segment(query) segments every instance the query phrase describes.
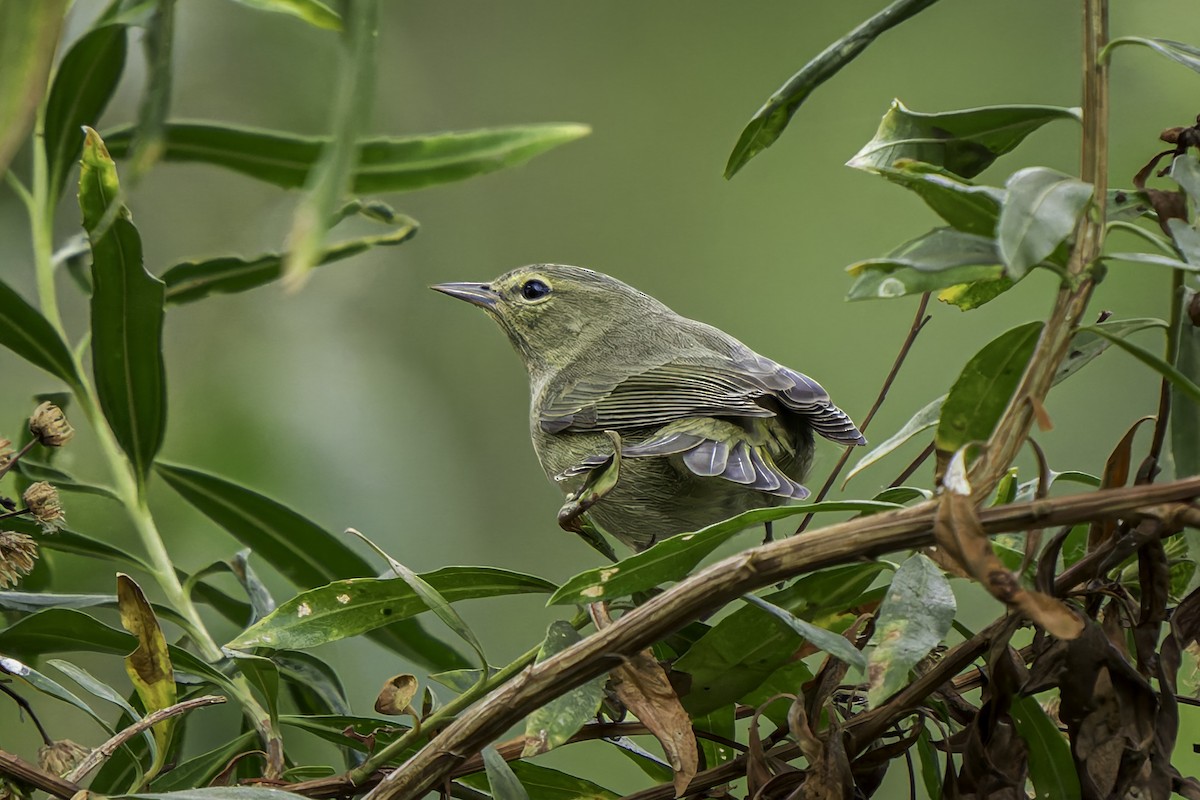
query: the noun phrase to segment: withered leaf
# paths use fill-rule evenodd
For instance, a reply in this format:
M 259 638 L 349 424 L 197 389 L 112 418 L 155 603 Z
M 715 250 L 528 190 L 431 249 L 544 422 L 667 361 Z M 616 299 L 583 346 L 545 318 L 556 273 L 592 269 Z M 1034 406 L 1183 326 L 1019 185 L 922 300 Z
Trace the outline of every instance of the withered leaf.
M 419 684 L 415 675 L 404 673 L 393 676 L 386 681 L 376 700 L 374 707 L 378 713 L 395 716 L 408 714 L 416 717 L 416 713 L 411 704 L 419 688 Z
M 673 782 L 677 796 L 682 797 L 699 768 L 699 750 L 689 718 L 667 678 L 666 673 L 653 657 L 650 650 L 645 650 L 630 657 L 619 667 L 612 672 L 614 690 L 620 700 L 651 732 L 660 742 L 674 773 Z

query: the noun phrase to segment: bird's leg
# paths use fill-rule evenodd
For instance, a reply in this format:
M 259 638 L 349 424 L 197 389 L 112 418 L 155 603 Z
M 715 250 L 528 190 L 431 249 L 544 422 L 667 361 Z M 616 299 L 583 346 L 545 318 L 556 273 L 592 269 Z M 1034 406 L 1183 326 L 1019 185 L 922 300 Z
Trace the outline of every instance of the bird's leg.
M 773 541 L 773 523 L 770 519 L 764 522 L 764 534 L 763 545 L 767 544 Z
M 613 444 L 613 454 L 606 462 L 594 468 L 588 472 L 583 484 L 576 490 L 567 496 L 567 500 L 558 512 L 558 524 L 565 530 L 581 534 L 578 517 L 615 488 L 620 476 L 621 456 L 621 436 L 614 431 L 604 431 Z

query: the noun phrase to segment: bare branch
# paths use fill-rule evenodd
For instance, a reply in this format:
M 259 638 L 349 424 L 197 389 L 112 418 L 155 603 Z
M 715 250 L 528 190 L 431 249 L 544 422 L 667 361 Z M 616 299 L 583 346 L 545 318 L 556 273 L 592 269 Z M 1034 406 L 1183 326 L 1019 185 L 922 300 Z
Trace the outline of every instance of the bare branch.
M 0 750 L 0 773 L 10 776 L 21 782 L 32 786 L 62 800 L 68 800 L 83 789 L 71 781 L 51 774 L 13 754 Z

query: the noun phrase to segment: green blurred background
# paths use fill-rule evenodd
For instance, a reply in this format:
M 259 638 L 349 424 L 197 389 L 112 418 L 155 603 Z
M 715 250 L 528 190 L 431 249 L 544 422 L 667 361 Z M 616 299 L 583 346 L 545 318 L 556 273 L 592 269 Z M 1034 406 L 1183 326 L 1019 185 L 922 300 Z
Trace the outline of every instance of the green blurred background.
M 781 2 L 558 2 L 452 3 L 412 0 L 384 4 L 373 133 L 399 135 L 540 121 L 587 122 L 594 133 L 516 169 L 387 200 L 423 223 L 415 241 L 319 270 L 303 293 L 287 297 L 276 286 L 171 309 L 166 327 L 170 402 L 165 459 L 218 472 L 283 501 L 334 531 L 354 525 L 418 571 L 453 564 L 494 564 L 559 580 L 597 563 L 594 553 L 556 527 L 559 491 L 545 482 L 528 441 L 526 376 L 507 343 L 483 314 L 426 289 L 439 280 L 485 280 L 520 264 L 545 261 L 587 265 L 625 279 L 683 313 L 717 325 L 766 355 L 814 376 L 856 418 L 867 410 L 907 328 L 917 299 L 847 304 L 844 265 L 885 252 L 937 223 L 915 196 L 842 165 L 871 135 L 893 96 L 922 112 L 999 103 L 1078 104 L 1079 13 L 1076 2 L 943 2 L 881 40 L 810 99 L 778 143 L 728 183 L 721 170 L 742 126 L 766 97 L 806 60 L 885 3 Z M 174 117 L 209 119 L 308 133 L 325 131 L 336 59 L 335 37 L 291 19 L 212 0 L 178 4 Z M 213 167 L 162 164 L 128 198 L 153 272 L 185 259 L 279 249 L 298 196 Z M 1037 273 L 996 302 L 969 314 L 939 305 L 868 437 L 881 442 L 922 405 L 945 391 L 968 356 L 1008 326 L 1045 316 L 1056 287 L 1051 275 Z M 1098 472 L 1108 451 L 1132 420 L 1153 412 L 1158 383 L 1130 357 L 1113 352 L 1055 391 L 1047 406 L 1056 428 L 1038 436 L 1056 467 Z M 1160 130 L 1194 120 L 1200 76 L 1142 50 L 1121 49 L 1113 72 L 1112 183 L 1121 187 L 1155 151 Z M 535 597 L 471 603 L 462 608 L 499 664 L 532 645 L 556 614 Z M 190 570 L 231 554 L 240 546 L 159 486 L 160 523 L 181 566 Z M 1185 0 L 1124 0 L 1113 4 L 1113 32 L 1200 42 L 1200 18 Z M 1169 274 L 1115 264 L 1092 304 L 1121 316 L 1165 316 Z M 410 668 L 373 645 L 356 640 L 324 649 L 340 666 L 356 710 L 367 711 L 384 677 Z M 1056 122 L 980 177 L 993 185 L 1027 164 L 1076 171 L 1079 127 Z M 8 189 L 0 190 L 0 271 L 31 298 L 33 283 L 24 211 Z M 58 388 L 51 379 L 2 352 L 1 433 L 14 437 L 34 393 Z M 134 547 L 124 519 L 101 501 L 68 496 L 68 520 L 81 532 Z M 110 571 L 60 556 L 53 561 L 56 590 L 112 591 Z M 133 120 L 144 73 L 139 51 L 131 48 L 128 74 L 100 129 Z M 587 772 L 618 791 L 645 783 L 621 758 L 595 745 Z M 868 498 L 899 472 L 918 444 L 854 479 L 846 493 Z M 100 735 L 93 724 L 35 698 L 55 734 L 95 743 Z M 102 478 L 86 431 L 63 455 L 82 474 Z M 65 279 L 60 286 L 73 336 L 85 330 L 85 304 Z M 3 725 L 3 746 L 28 753 L 37 743 L 31 725 Z M 77 0 L 70 29 L 77 36 L 101 3 Z M 59 239 L 76 232 L 78 212 L 69 198 L 60 212 Z M 838 452 L 823 444 L 810 483 L 819 485 Z M 80 662 L 120 683 L 116 661 L 80 657 Z M 978 601 L 966 621 L 980 624 L 1000 609 Z M 259 563 L 278 600 L 290 596 L 288 585 Z M 1199 768 L 1184 730 L 1180 767 Z M 236 711 L 221 709 L 197 713 L 233 724 Z M 0 721 L 16 719 L 16 708 L 0 698 Z

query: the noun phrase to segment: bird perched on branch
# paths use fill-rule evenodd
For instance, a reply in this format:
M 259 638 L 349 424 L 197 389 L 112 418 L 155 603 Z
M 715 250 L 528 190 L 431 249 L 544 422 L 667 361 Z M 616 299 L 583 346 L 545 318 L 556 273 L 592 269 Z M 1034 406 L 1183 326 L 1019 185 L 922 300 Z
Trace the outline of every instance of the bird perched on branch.
M 715 327 L 680 316 L 655 299 L 607 275 L 575 266 L 540 264 L 515 269 L 488 283 L 444 283 L 431 288 L 481 307 L 499 324 L 526 365 L 531 385 L 530 429 L 535 450 L 545 473 L 568 494 L 558 518 L 565 529 L 582 532 L 580 514 L 638 551 L 671 535 L 700 528 L 744 511 L 807 498 L 810 492 L 800 484 L 811 462 L 814 432 L 842 445 L 866 444 L 855 425 L 815 380 L 761 356 Z

